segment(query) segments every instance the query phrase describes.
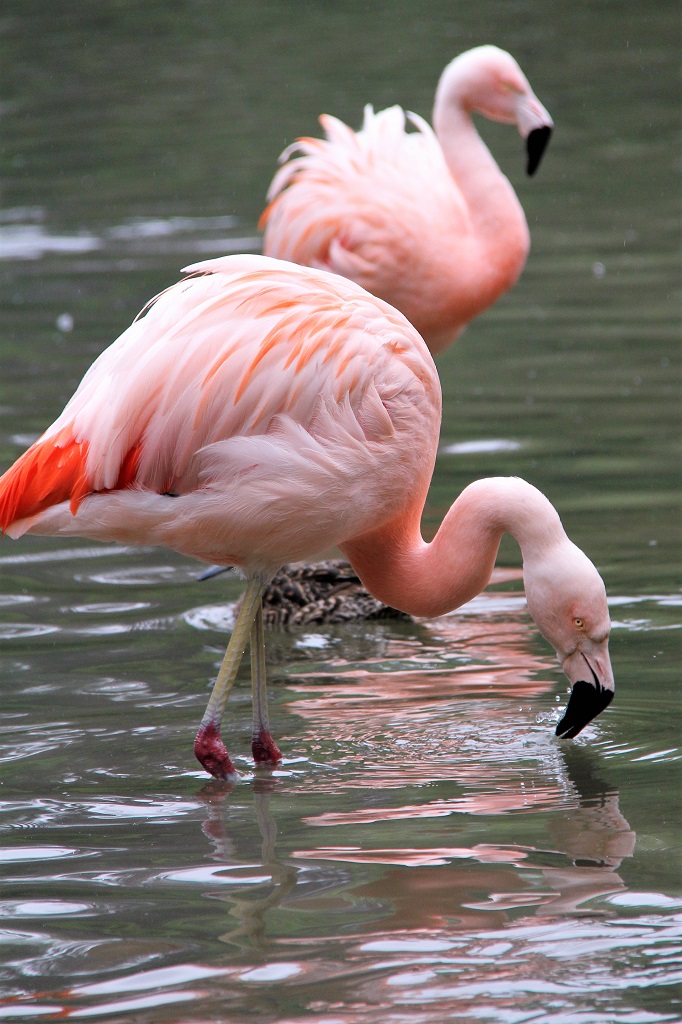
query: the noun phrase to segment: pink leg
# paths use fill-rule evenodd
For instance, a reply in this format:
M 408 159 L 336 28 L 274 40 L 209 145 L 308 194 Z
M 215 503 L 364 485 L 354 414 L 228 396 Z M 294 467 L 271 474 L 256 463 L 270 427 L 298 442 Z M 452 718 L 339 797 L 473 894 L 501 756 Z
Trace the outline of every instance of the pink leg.
M 194 744 L 195 755 L 206 771 L 217 779 L 224 780 L 235 777 L 237 773 L 220 736 L 220 725 L 225 705 L 236 676 L 257 613 L 260 608 L 263 585 L 258 579 L 249 579 L 242 603 L 228 646 Z

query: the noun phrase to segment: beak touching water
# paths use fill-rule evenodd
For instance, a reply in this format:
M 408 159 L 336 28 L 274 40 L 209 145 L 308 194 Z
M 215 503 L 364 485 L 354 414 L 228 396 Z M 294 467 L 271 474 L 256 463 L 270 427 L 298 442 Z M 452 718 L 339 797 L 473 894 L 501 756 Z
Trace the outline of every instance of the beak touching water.
M 572 685 L 572 692 L 564 714 L 556 728 L 556 735 L 562 738 L 574 738 L 591 721 L 609 705 L 614 695 L 614 681 L 608 651 L 607 640 L 601 643 L 589 642 L 581 646 L 563 661 L 563 669 Z

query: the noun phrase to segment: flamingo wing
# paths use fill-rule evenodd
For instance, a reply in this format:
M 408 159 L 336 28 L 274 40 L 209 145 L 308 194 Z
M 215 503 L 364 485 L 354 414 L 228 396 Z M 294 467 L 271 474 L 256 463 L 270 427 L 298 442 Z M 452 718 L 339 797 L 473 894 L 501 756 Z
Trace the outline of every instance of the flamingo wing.
M 373 496 L 358 482 L 371 479 L 382 460 L 401 462 L 396 440 L 413 426 L 416 409 L 432 408 L 431 421 L 439 415 L 440 399 L 435 369 L 422 340 L 400 314 L 350 283 L 318 272 L 259 257 L 228 257 L 188 267 L 189 276 L 152 300 L 123 335 L 96 360 L 60 417 L 0 480 L 0 527 L 14 537 L 26 532 L 63 533 L 141 543 L 160 543 L 210 561 L 280 563 L 303 556 L 299 550 L 310 546 L 311 529 L 320 533 L 320 502 L 337 507 L 338 531 L 354 529 L 372 514 Z M 342 523 L 340 493 L 351 486 L 357 487 L 356 522 Z
M 338 119 L 325 114 L 319 117 L 327 139 L 303 138 L 282 153 L 283 164 L 272 181 L 268 194 L 269 204 L 262 215 L 260 226 L 265 229 L 264 252 L 269 255 L 328 270 L 353 280 L 367 290 L 409 310 L 411 292 L 421 288 L 413 267 L 434 265 L 434 254 L 441 252 L 447 257 L 453 235 L 461 239 L 471 230 L 466 207 L 444 160 L 442 150 L 429 124 L 415 114 L 408 115 L 417 131 L 406 132 L 406 114 L 398 105 L 376 113 L 367 105 L 362 129 L 356 133 Z M 422 261 L 417 255 L 426 247 Z

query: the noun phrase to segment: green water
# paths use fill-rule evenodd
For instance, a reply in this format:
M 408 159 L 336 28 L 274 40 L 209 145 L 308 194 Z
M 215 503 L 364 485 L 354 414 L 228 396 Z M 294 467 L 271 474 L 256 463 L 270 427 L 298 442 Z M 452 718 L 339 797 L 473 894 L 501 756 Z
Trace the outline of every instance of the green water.
M 6 467 L 61 409 L 92 359 L 125 328 L 147 299 L 197 258 L 259 248 L 256 224 L 280 149 L 299 134 L 314 133 L 322 109 L 358 125 L 363 104 L 399 103 L 429 117 L 436 77 L 453 54 L 490 41 L 514 52 L 557 127 L 537 177 L 525 179 L 521 141 L 512 129 L 486 123 L 480 128 L 525 205 L 533 250 L 521 281 L 438 361 L 445 398 L 442 443 L 425 522 L 431 531 L 462 486 L 479 475 L 519 474 L 537 484 L 556 505 L 572 538 L 590 554 L 606 580 L 611 606 L 616 701 L 575 743 L 557 743 L 552 731 L 566 697 L 566 682 L 525 612 L 514 543 L 503 545 L 499 582 L 462 611 L 435 622 L 354 624 L 269 637 L 273 731 L 286 756 L 280 771 L 256 778 L 249 763 L 250 687 L 244 670 L 231 700 L 226 732 L 243 779 L 232 788 L 207 781 L 192 758 L 192 743 L 242 585 L 234 578 L 195 583 L 196 565 L 171 553 L 28 538 L 0 543 L 0 1019 L 70 1016 L 115 1021 L 345 1024 L 464 1021 L 632 1024 L 679 1020 L 681 928 L 678 674 L 680 661 L 679 370 L 680 287 L 678 11 L 671 2 L 517 3 L 258 3 L 101 1 L 91 5 L 6 1 L 0 19 L 0 468 Z

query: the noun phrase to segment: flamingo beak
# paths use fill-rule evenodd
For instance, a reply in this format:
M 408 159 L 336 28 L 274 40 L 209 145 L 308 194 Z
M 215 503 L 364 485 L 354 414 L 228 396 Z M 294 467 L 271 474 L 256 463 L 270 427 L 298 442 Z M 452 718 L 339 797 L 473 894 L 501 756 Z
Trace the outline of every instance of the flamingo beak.
M 563 661 L 563 668 L 572 685 L 572 692 L 564 714 L 556 728 L 556 735 L 562 738 L 573 738 L 609 705 L 614 695 L 614 682 L 608 652 L 607 640 L 599 644 L 591 642 L 585 644 Z
M 553 121 L 549 113 L 532 92 L 528 90 L 518 96 L 516 107 L 516 121 L 521 136 L 526 140 L 527 162 L 526 170 L 528 175 L 532 177 L 537 169 L 550 139 L 554 126 Z
M 531 130 L 526 140 L 527 162 L 526 171 L 528 176 L 533 176 L 539 165 L 552 133 L 552 127 L 547 125 Z

